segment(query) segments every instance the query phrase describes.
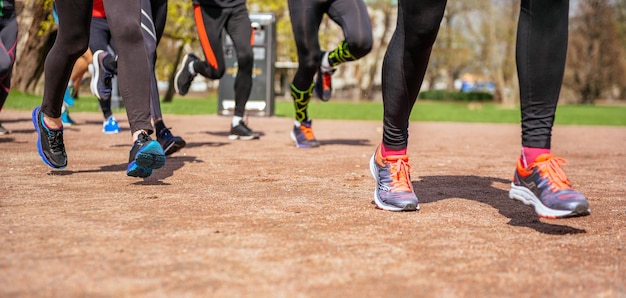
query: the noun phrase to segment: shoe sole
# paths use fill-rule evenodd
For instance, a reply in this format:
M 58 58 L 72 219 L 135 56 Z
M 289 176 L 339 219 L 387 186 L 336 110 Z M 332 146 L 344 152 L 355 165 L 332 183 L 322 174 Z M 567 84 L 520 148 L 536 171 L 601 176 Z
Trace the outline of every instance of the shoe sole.
M 33 123 L 33 124 L 38 136 L 37 141 L 37 145 L 38 153 L 40 156 L 43 162 L 50 167 L 56 169 L 63 169 L 67 166 L 56 166 L 51 163 L 46 157 L 43 151 L 41 143 L 41 132 L 38 123 L 38 115 L 40 112 L 41 107 L 37 107 L 33 110 L 31 118 Z
M 184 69 L 184 67 L 189 67 L 187 66 L 188 64 L 189 56 L 187 53 L 183 59 L 183 60 L 181 63 L 180 68 L 177 72 L 174 78 L 174 88 L 177 94 L 178 93 L 180 95 L 185 95 L 186 93 L 184 94 L 180 92 L 178 85 L 178 80 Z
M 260 136 L 255 135 L 249 136 L 243 136 L 231 134 L 227 137 L 231 140 L 249 140 L 260 139 Z
M 314 145 L 315 146 L 309 145 L 308 145 L 301 143 L 298 142 L 296 137 L 293 131 L 291 131 L 290 134 L 292 140 L 294 141 L 297 148 L 302 148 L 307 149 L 312 148 L 316 148 L 320 147 L 320 144 Z
M 135 160 L 131 161 L 127 167 L 127 176 L 143 178 L 149 177 L 152 173 L 153 168 L 154 169 L 162 168 L 165 164 L 165 155 L 159 143 L 155 141 L 151 141 L 151 142 L 145 145 L 135 156 Z
M 552 209 L 546 206 L 526 187 L 518 186 L 511 182 L 511 188 L 509 192 L 509 198 L 520 201 L 526 205 L 533 206 L 538 216 L 544 218 L 552 218 L 550 219 L 572 217 L 590 215 L 590 210 L 586 207 L 581 205 L 577 206 L 574 210 L 560 210 Z
M 98 56 L 104 52 L 101 50 L 97 50 L 94 54 L 92 58 L 93 63 L 92 61 L 93 70 L 92 79 L 90 83 L 90 87 L 92 94 L 97 97 L 98 100 L 104 100 L 101 96 L 98 91 L 97 85 L 99 80 L 99 70 L 100 66 L 99 63 Z
M 173 142 L 162 149 L 164 150 L 166 156 L 168 156 L 172 154 L 177 152 L 186 146 L 186 142 L 180 143 Z
M 387 204 L 381 201 L 379 197 L 379 187 L 378 189 L 379 182 L 379 178 L 377 174 L 378 171 L 375 162 L 375 153 L 370 160 L 370 171 L 373 177 L 376 182 L 376 187 L 374 193 L 374 201 L 376 205 L 379 209 L 390 211 L 398 212 L 403 211 L 419 211 L 420 208 L 418 203 L 416 204 L 407 204 L 403 207 L 396 206 Z
M 136 154 L 135 159 L 136 164 L 143 167 L 147 167 L 153 169 L 157 169 L 163 167 L 166 159 L 165 154 L 161 146 L 158 142 L 153 140 L 147 144 Z

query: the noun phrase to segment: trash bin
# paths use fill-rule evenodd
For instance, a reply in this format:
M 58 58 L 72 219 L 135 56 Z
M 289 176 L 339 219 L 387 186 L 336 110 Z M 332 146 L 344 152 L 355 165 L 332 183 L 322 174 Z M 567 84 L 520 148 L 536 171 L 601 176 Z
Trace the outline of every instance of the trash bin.
M 275 99 L 274 88 L 274 80 L 276 53 L 276 33 L 275 24 L 276 22 L 274 13 L 250 13 L 249 16 L 252 24 L 253 34 L 253 39 L 252 48 L 254 56 L 254 63 L 252 77 L 252 88 L 250 96 L 245 108 L 246 115 L 261 116 L 273 116 Z M 218 95 L 218 115 L 233 115 L 235 104 L 234 95 L 234 83 L 237 72 L 237 58 L 234 46 L 232 40 L 225 31 L 223 37 L 223 42 L 226 68 L 224 76 L 219 80 Z

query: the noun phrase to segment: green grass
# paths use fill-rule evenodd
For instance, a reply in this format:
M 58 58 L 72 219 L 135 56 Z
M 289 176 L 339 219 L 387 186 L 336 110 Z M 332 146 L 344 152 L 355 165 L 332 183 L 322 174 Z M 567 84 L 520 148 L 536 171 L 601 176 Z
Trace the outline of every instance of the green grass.
M 412 121 L 480 122 L 485 123 L 519 123 L 520 115 L 519 106 L 509 107 L 491 103 L 471 103 L 428 101 L 418 100 L 411 116 Z M 603 106 L 599 105 L 560 105 L 557 111 L 556 123 L 562 125 L 593 125 L 626 126 L 626 105 Z M 381 121 L 383 113 L 381 102 L 363 102 L 359 103 L 339 101 L 322 102 L 316 99 L 312 99 L 309 108 L 309 114 L 313 119 L 366 120 Z M 215 95 L 211 95 L 205 98 L 187 98 L 177 97 L 170 103 L 162 103 L 161 107 L 164 114 L 193 115 L 209 115 L 217 113 L 217 99 Z M 12 91 L 4 106 L 4 109 L 31 110 L 42 102 L 40 96 L 26 94 L 16 91 Z M 91 96 L 81 95 L 80 99 L 76 100 L 75 106 L 71 108 L 71 112 L 99 112 L 99 106 L 95 97 Z M 293 117 L 294 113 L 293 102 L 286 100 L 276 100 L 275 105 L 275 117 Z M 124 112 L 119 110 L 114 113 Z

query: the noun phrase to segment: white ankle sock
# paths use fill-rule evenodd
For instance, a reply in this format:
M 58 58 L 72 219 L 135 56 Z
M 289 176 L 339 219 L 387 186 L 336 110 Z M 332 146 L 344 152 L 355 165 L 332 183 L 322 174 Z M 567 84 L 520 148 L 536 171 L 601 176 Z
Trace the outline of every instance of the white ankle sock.
M 233 116 L 232 121 L 232 125 L 233 127 L 237 126 L 240 122 L 241 120 L 242 122 L 243 118 L 239 116 Z
M 326 52 L 323 57 L 321 63 L 321 67 L 323 71 L 332 71 L 333 68 L 332 67 L 328 59 L 329 54 L 330 53 Z

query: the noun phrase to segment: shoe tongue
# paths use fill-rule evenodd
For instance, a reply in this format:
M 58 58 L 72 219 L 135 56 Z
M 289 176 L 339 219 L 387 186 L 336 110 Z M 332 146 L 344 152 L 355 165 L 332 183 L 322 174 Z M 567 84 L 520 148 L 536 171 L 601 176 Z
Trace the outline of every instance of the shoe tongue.
M 402 160 L 406 162 L 408 162 L 409 156 L 407 155 L 390 155 L 383 157 L 388 161 L 393 161 Z
M 544 162 L 548 160 L 554 156 L 553 154 L 541 154 L 536 158 L 534 162 Z

